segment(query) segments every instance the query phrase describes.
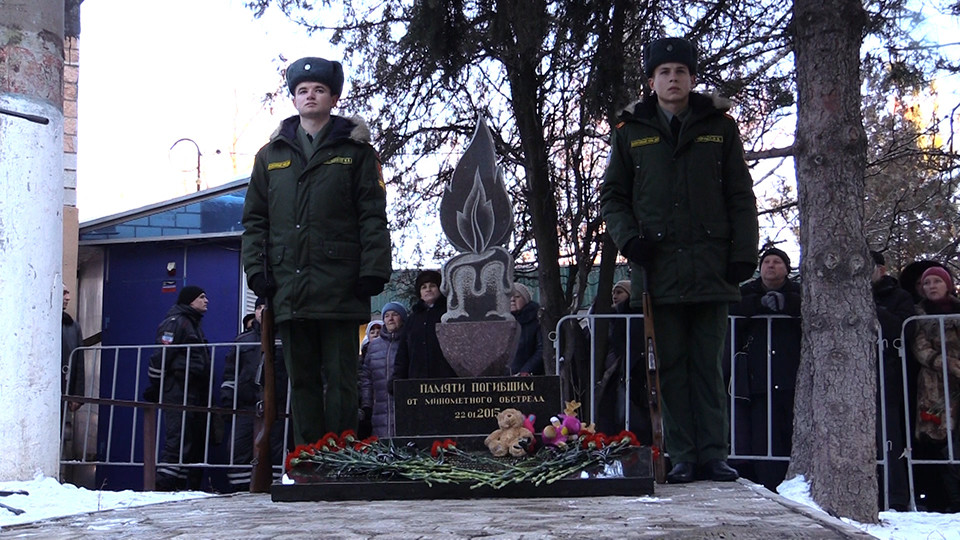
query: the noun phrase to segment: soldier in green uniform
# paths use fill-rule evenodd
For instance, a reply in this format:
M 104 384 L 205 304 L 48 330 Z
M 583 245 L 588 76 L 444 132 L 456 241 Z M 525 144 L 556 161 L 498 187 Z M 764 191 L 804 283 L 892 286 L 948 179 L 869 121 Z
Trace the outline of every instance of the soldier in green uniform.
M 386 196 L 378 155 L 371 145 L 368 126 L 359 117 L 347 118 L 331 114 L 342 92 L 344 78 L 341 63 L 320 58 L 301 58 L 289 66 L 285 75 L 298 115 L 285 119 L 267 144 L 257 153 L 243 211 L 242 257 L 249 287 L 260 296 L 272 296 L 276 321 L 292 391 L 291 402 L 295 443 L 314 443 L 327 432 L 358 428 L 357 327 L 370 317 L 370 297 L 381 292 L 391 273 L 391 247 L 386 218 Z
M 644 69 L 654 95 L 625 109 L 612 135 L 609 163 L 601 190 L 602 213 L 609 231 L 624 256 L 633 264 L 631 308 L 642 308 L 640 267 L 645 268 L 655 309 L 655 327 L 660 367 L 665 443 L 673 468 L 667 475 L 670 483 L 685 483 L 700 479 L 731 481 L 739 476 L 727 463 L 728 431 L 721 363 L 729 303 L 740 301 L 738 283 L 751 277 L 755 267 L 758 232 L 756 203 L 737 125 L 726 113 L 730 102 L 690 91 L 696 82 L 697 54 L 691 42 L 677 37 L 654 40 L 644 51 Z

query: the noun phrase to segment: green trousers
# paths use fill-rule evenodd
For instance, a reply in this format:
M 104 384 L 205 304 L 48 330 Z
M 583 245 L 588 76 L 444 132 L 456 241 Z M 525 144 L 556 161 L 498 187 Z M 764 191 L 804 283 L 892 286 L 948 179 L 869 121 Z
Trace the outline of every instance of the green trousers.
M 703 464 L 711 460 L 727 458 L 729 421 L 726 412 L 726 401 L 721 362 L 728 321 L 728 304 L 721 302 L 654 306 L 654 320 L 661 389 L 665 444 L 672 463 L 685 462 Z
M 293 320 L 278 324 L 278 332 L 283 344 L 283 353 L 291 387 L 291 411 L 295 445 L 317 442 L 327 431 L 338 434 L 347 429 L 356 430 L 358 426 L 358 321 L 320 320 Z

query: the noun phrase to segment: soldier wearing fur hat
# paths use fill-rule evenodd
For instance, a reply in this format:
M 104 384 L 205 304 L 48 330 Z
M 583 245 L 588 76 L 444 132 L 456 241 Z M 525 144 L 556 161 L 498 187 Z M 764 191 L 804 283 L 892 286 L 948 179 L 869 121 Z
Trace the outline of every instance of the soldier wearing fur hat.
M 753 275 L 758 237 L 756 202 L 736 122 L 724 112 L 731 106 L 727 101 L 690 91 L 696 83 L 697 55 L 693 44 L 679 37 L 654 40 L 645 49 L 644 67 L 653 96 L 625 108 L 612 134 L 609 162 L 601 191 L 602 212 L 609 231 L 623 255 L 632 262 L 636 290 L 640 290 L 640 266 L 645 269 L 654 305 L 666 444 L 673 466 L 667 481 L 685 483 L 700 478 L 731 481 L 737 478 L 737 472 L 726 463 L 728 421 L 725 414 L 725 392 L 721 368 L 721 354 L 726 332 L 728 303 L 739 301 L 739 283 Z M 640 295 L 630 301 L 634 310 L 642 307 Z
M 180 291 L 176 304 L 170 308 L 157 330 L 156 342 L 159 346 L 151 356 L 148 369 L 149 386 L 144 393 L 145 399 L 156 402 L 206 406 L 210 381 L 211 361 L 207 347 L 203 346 L 207 341 L 201 328 L 201 320 L 208 307 L 208 299 L 203 289 L 189 284 Z M 157 469 L 157 489 L 163 491 L 187 489 L 199 490 L 203 471 L 198 468 L 187 469 L 170 464 L 203 462 L 206 434 L 206 415 L 193 412 L 165 411 L 163 415 L 165 437 L 161 459 Z M 172 345 L 195 345 L 187 347 L 165 347 Z
M 356 327 L 369 319 L 371 296 L 381 293 L 391 274 L 391 244 L 386 219 L 386 198 L 378 154 L 370 144 L 369 128 L 360 117 L 347 118 L 331 114 L 342 93 L 344 77 L 340 63 L 320 58 L 301 58 L 289 66 L 285 75 L 298 115 L 287 118 L 257 155 L 243 210 L 242 256 L 249 287 L 260 296 L 272 296 L 278 333 L 283 343 L 284 357 L 293 390 L 291 402 L 295 443 L 313 443 L 327 432 L 358 428 L 357 354 Z M 273 274 L 265 272 L 265 260 Z

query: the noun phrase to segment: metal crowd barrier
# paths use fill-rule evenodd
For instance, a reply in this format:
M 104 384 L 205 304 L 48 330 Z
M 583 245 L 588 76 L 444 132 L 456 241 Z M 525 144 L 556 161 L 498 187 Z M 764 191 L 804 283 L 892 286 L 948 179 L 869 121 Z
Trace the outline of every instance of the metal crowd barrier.
M 902 327 L 899 338 L 900 344 L 896 347 L 900 350 L 901 364 L 905 386 L 904 393 L 905 433 L 907 441 L 905 453 L 908 465 L 908 482 L 910 493 L 910 499 L 915 502 L 914 465 L 943 465 L 960 466 L 960 456 L 957 455 L 954 440 L 956 436 L 957 420 L 949 411 L 953 411 L 953 405 L 950 394 L 950 378 L 957 379 L 948 373 L 948 362 L 941 360 L 941 374 L 942 390 L 944 397 L 947 422 L 946 443 L 947 454 L 945 459 L 914 459 L 913 454 L 913 422 L 910 413 L 909 395 L 906 388 L 907 376 L 908 351 L 904 344 L 912 344 L 914 336 L 908 332 L 915 331 L 916 321 L 937 320 L 940 340 L 940 359 L 948 359 L 947 342 L 945 332 L 945 320 L 960 320 L 960 314 L 950 314 L 948 315 L 919 315 L 908 318 Z
M 110 466 L 143 467 L 143 490 L 154 490 L 157 468 L 167 467 L 184 468 L 234 469 L 251 468 L 251 463 L 235 463 L 237 418 L 244 416 L 256 416 L 256 410 L 238 408 L 239 389 L 233 386 L 231 407 L 219 407 L 223 372 L 215 372 L 216 360 L 234 352 L 234 382 L 240 373 L 240 354 L 242 348 L 259 347 L 257 343 L 225 342 L 160 346 L 155 344 L 81 347 L 73 351 L 63 374 L 69 382 L 74 363 L 82 367 L 87 381 L 83 396 L 67 394 L 62 395 L 60 461 L 62 470 L 87 466 Z M 184 374 L 183 397 L 179 403 L 164 402 L 163 390 L 167 379 L 166 360 L 176 349 L 187 349 L 187 368 Z M 185 462 L 183 450 L 187 425 L 187 413 L 200 413 L 205 415 L 203 458 L 201 462 Z M 162 462 L 164 429 L 157 412 L 181 415 L 180 449 L 178 461 Z M 163 371 L 161 375 L 159 404 L 145 400 L 142 393 L 148 384 L 146 375 L 150 357 L 156 350 L 161 350 Z M 220 415 L 231 429 L 224 431 L 224 439 L 218 446 L 225 447 L 226 459 L 210 460 L 213 453 L 210 437 L 215 415 Z M 208 349 L 211 372 L 201 380 L 189 370 L 191 349 L 202 348 Z M 283 430 L 283 441 L 290 441 L 290 394 L 288 382 L 286 402 L 280 410 L 286 411 L 273 426 L 273 430 Z M 187 404 L 189 388 L 197 384 L 205 384 L 207 393 L 206 403 L 202 405 Z M 282 474 L 283 462 L 272 464 L 275 478 Z M 76 412 L 69 412 L 70 401 L 83 404 Z M 78 356 L 83 362 L 74 362 Z
M 729 355 L 725 355 L 726 369 L 730 376 L 728 389 L 730 428 L 730 459 L 745 461 L 771 461 L 790 462 L 790 456 L 774 455 L 772 440 L 772 380 L 772 345 L 774 334 L 773 321 L 777 319 L 792 319 L 796 317 L 781 315 L 755 315 L 749 319 L 766 319 L 766 373 L 767 377 L 766 408 L 766 454 L 740 454 L 736 452 L 738 397 L 735 392 L 737 377 L 735 364 L 738 352 L 735 337 L 737 319 L 748 319 L 741 316 L 729 316 Z M 914 464 L 960 465 L 953 442 L 954 418 L 948 422 L 947 446 L 948 454 L 947 459 L 913 459 L 912 454 L 912 438 L 909 397 L 911 393 L 907 373 L 907 348 L 903 345 L 912 343 L 912 335 L 905 335 L 913 321 L 924 319 L 938 319 L 940 328 L 942 357 L 946 357 L 946 346 L 944 338 L 944 319 L 960 319 L 960 315 L 913 316 L 903 324 L 899 338 L 893 344 L 899 354 L 903 383 L 904 455 L 892 459 L 905 458 L 907 463 L 909 492 L 911 501 L 915 498 L 913 471 Z M 625 351 L 630 352 L 633 324 L 642 324 L 643 314 L 575 314 L 561 318 L 551 339 L 559 343 L 563 335 L 563 325 L 572 323 L 589 333 L 589 391 L 585 392 L 589 400 L 582 408 L 591 420 L 597 418 L 596 388 L 598 383 L 597 379 L 596 320 L 624 320 L 626 324 Z M 883 355 L 886 343 L 878 324 L 877 356 L 879 403 L 878 415 L 883 449 L 877 463 L 881 468 L 883 477 L 885 508 L 889 508 L 890 485 L 889 480 L 891 441 L 887 432 L 887 407 Z M 623 376 L 626 394 L 624 415 L 625 429 L 630 429 L 631 377 L 630 369 Z M 568 360 L 563 357 L 563 346 L 556 346 L 556 373 L 561 373 Z M 951 406 L 948 387 L 947 363 L 942 365 L 947 411 Z M 632 365 L 633 361 L 627 360 L 626 365 Z

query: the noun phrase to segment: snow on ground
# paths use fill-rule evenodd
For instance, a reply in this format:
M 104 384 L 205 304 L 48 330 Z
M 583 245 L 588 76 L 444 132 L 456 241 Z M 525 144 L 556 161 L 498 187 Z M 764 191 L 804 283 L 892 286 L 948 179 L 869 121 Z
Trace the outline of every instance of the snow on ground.
M 28 495 L 19 494 L 0 497 L 0 504 L 24 511 L 18 515 L 13 511 L 0 506 L 0 531 L 5 526 L 33 522 L 46 519 L 110 509 L 138 506 L 162 502 L 197 498 L 211 496 L 211 494 L 202 492 L 137 492 L 129 490 L 121 491 L 92 491 L 69 484 L 60 484 L 56 479 L 40 475 L 30 481 L 12 481 L 0 482 L 0 491 L 26 491 Z
M 212 496 L 203 492 L 175 492 L 93 491 L 67 484 L 61 484 L 53 478 L 39 476 L 32 481 L 10 482 L 0 482 L 0 491 L 26 491 L 29 495 L 13 495 L 0 497 L 0 503 L 24 511 L 21 515 L 0 507 L 0 530 L 6 526 L 95 511 Z M 863 525 L 844 518 L 844 521 L 856 526 L 875 537 L 886 540 L 960 540 L 960 514 L 943 514 L 920 512 L 902 512 L 888 511 L 880 512 L 880 525 Z M 808 484 L 802 476 L 784 482 L 778 488 L 779 494 L 793 501 L 822 511 L 810 497 Z M 652 502 L 643 497 L 643 502 Z
M 875 537 L 886 540 L 960 540 L 960 514 L 944 514 L 925 512 L 907 512 L 885 511 L 879 513 L 880 525 L 862 524 L 846 518 L 840 518 L 845 522 L 855 526 Z M 808 506 L 822 512 L 822 510 L 811 498 L 809 485 L 803 476 L 797 476 L 780 484 L 777 489 L 780 495 L 795 502 Z

